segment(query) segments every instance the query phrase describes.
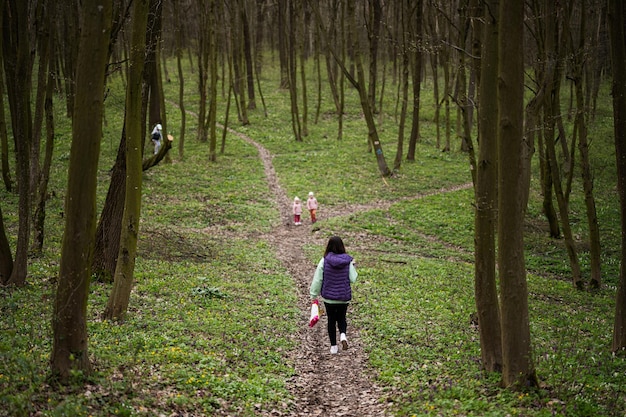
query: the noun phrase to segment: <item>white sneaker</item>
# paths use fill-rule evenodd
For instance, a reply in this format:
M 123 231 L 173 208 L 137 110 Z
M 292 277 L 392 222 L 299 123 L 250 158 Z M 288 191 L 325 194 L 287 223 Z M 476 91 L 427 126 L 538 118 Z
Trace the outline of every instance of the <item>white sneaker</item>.
M 345 333 L 341 333 L 340 336 L 340 340 L 342 345 L 342 349 L 345 350 L 349 349 L 348 348 L 348 345 L 347 338 Z
M 334 345 L 330 347 L 330 353 L 333 354 L 337 354 L 338 352 L 338 346 L 336 345 Z

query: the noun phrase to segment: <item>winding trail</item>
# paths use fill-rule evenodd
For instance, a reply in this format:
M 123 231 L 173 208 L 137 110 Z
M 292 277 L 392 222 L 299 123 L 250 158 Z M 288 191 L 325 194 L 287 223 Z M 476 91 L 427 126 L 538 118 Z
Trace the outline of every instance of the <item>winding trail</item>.
M 293 277 L 301 309 L 300 316 L 302 325 L 296 335 L 299 345 L 295 352 L 290 353 L 290 359 L 294 363 L 295 373 L 289 384 L 295 401 L 288 413 L 274 410 L 268 415 L 311 416 L 390 416 L 389 403 L 384 401 L 382 389 L 375 384 L 371 378 L 372 372 L 367 363 L 367 356 L 364 351 L 357 328 L 349 322 L 348 335 L 350 345 L 349 349 L 336 355 L 330 355 L 326 331 L 326 316 L 322 316 L 319 323 L 311 329 L 306 324 L 308 320 L 310 303 L 308 289 L 315 267 L 306 257 L 302 249 L 305 245 L 312 244 L 324 246 L 326 238 L 313 232 L 309 226 L 294 227 L 291 220 L 290 200 L 280 185 L 272 164 L 272 156 L 264 147 L 250 138 L 229 128 L 230 132 L 256 147 L 263 162 L 266 179 L 275 199 L 276 206 L 280 213 L 281 223 L 265 236 L 275 249 L 278 258 Z M 333 214 L 324 210 L 324 217 L 328 218 Z M 346 213 L 342 210 L 336 213 Z
M 258 142 L 234 129 L 227 128 L 228 132 L 256 147 L 264 166 L 264 172 L 268 186 L 274 197 L 274 202 L 280 214 L 281 223 L 261 238 L 269 242 L 275 250 L 277 257 L 293 278 L 300 308 L 300 325 L 296 338 L 299 346 L 292 352 L 288 353 L 288 360 L 293 363 L 295 373 L 289 382 L 289 388 L 294 399 L 293 403 L 283 405 L 281 409 L 259 412 L 258 416 L 283 416 L 306 417 L 317 416 L 362 417 L 372 416 L 379 417 L 392 416 L 392 400 L 374 381 L 375 372 L 368 364 L 368 358 L 359 335 L 359 330 L 350 320 L 350 306 L 348 310 L 348 329 L 349 349 L 332 356 L 329 351 L 326 316 L 322 315 L 318 324 L 312 328 L 308 328 L 310 302 L 309 286 L 316 266 L 306 258 L 302 248 L 309 245 L 326 246 L 326 237 L 307 224 L 296 227 L 292 223 L 291 200 L 281 187 L 272 162 L 272 154 Z M 324 206 L 320 212 L 324 219 L 375 209 L 386 209 L 398 201 L 419 199 L 436 194 L 470 188 L 472 183 L 392 201 L 380 201 L 365 205 L 341 205 L 333 207 Z M 198 116 L 194 112 L 188 111 L 191 115 Z

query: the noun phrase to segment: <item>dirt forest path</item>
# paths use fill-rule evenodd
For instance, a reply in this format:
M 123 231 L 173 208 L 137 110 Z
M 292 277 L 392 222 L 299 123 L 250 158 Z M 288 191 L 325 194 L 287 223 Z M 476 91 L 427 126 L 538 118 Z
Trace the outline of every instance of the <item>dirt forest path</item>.
M 280 214 L 280 224 L 264 237 L 275 249 L 278 258 L 293 278 L 300 308 L 300 324 L 297 336 L 298 346 L 288 358 L 294 365 L 295 373 L 288 386 L 295 403 L 285 409 L 262 412 L 259 416 L 291 416 L 296 417 L 329 416 L 346 417 L 391 416 L 391 401 L 373 380 L 374 370 L 368 366 L 368 358 L 359 335 L 359 330 L 350 320 L 350 307 L 348 311 L 348 329 L 349 349 L 332 356 L 329 351 L 326 316 L 322 315 L 318 324 L 311 329 L 307 325 L 310 313 L 309 286 L 316 266 L 307 259 L 303 250 L 303 246 L 316 245 L 322 248 L 326 245 L 326 236 L 315 232 L 306 221 L 302 226 L 294 227 L 291 210 L 292 200 L 281 187 L 272 162 L 272 156 L 268 150 L 251 138 L 229 127 L 227 131 L 256 147 L 264 166 L 264 172 L 268 186 L 274 197 L 275 204 Z M 322 206 L 319 216 L 325 219 L 368 210 L 389 208 L 394 202 L 385 201 L 362 205 L 349 204 L 331 207 Z M 471 183 L 407 198 L 416 199 L 439 193 L 469 188 Z M 187 112 L 197 118 L 197 114 L 191 111 Z
M 230 133 L 234 134 L 257 148 L 264 165 L 264 170 L 268 185 L 274 196 L 276 206 L 280 213 L 281 223 L 269 233 L 265 237 L 276 250 L 277 257 L 293 277 L 300 307 L 300 324 L 297 336 L 298 346 L 289 359 L 294 363 L 295 374 L 290 383 L 289 388 L 295 399 L 291 412 L 274 410 L 267 415 L 280 416 L 341 416 L 345 417 L 382 416 L 391 415 L 388 409 L 389 404 L 382 401 L 382 389 L 376 385 L 372 379 L 358 331 L 350 321 L 348 329 L 349 349 L 334 355 L 330 355 L 326 326 L 326 317 L 322 316 L 319 323 L 311 329 L 306 324 L 310 314 L 309 285 L 316 267 L 305 256 L 302 247 L 313 243 L 323 248 L 326 243 L 326 237 L 313 232 L 310 225 L 305 223 L 301 226 L 294 226 L 291 217 L 291 199 L 281 187 L 272 164 L 272 156 L 264 147 L 245 135 L 229 129 Z M 324 218 L 331 217 L 333 213 L 323 209 Z

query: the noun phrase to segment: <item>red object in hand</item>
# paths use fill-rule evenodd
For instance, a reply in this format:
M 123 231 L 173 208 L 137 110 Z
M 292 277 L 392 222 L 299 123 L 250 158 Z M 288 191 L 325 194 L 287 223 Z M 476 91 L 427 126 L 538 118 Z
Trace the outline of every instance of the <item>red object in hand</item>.
M 311 307 L 311 313 L 309 323 L 309 327 L 313 327 L 319 320 L 319 309 L 318 300 L 313 300 Z

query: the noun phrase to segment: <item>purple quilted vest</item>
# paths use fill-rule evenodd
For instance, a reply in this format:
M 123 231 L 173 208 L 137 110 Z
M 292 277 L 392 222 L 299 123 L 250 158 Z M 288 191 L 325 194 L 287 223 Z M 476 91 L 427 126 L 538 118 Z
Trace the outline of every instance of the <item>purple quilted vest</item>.
M 349 254 L 337 254 L 330 252 L 324 259 L 324 264 L 323 279 L 321 291 L 321 296 L 327 300 L 346 301 L 351 300 L 351 289 L 349 277 L 350 262 L 354 259 Z

